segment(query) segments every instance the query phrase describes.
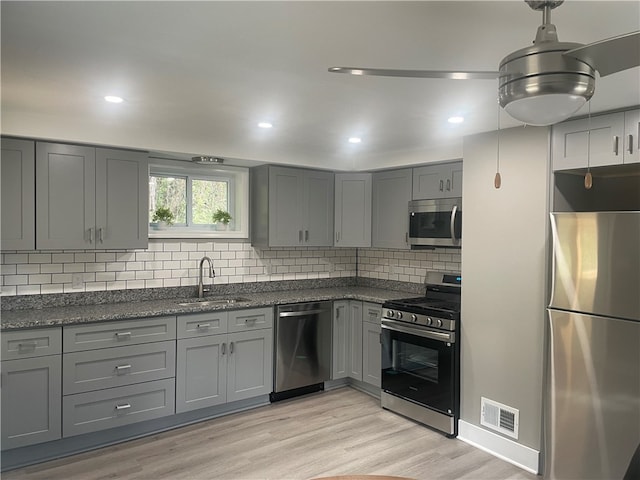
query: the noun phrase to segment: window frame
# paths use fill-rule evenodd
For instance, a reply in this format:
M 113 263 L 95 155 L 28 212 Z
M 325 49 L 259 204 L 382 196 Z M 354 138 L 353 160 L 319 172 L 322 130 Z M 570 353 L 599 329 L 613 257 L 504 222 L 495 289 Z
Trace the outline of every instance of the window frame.
M 149 230 L 149 238 L 192 238 L 196 239 L 205 238 L 232 238 L 249 239 L 249 168 L 243 167 L 214 165 L 198 165 L 187 161 L 163 159 L 151 159 L 149 166 L 149 176 L 180 177 L 186 178 L 186 224 L 177 224 L 162 230 L 152 228 L 151 218 L 148 219 Z M 234 216 L 235 229 L 223 231 L 212 230 L 209 224 L 189 224 L 192 211 L 192 180 L 227 181 L 228 211 Z

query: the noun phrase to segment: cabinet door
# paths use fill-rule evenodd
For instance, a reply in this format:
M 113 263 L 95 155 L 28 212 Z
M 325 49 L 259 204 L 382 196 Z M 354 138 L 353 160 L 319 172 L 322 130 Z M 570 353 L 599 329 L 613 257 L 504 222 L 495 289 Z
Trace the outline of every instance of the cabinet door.
M 415 200 L 441 198 L 445 196 L 445 178 L 449 169 L 441 164 L 437 164 L 414 168 L 412 175 L 413 181 L 413 191 L 412 198 Z
M 372 247 L 404 249 L 409 249 L 408 236 L 408 203 L 412 197 L 412 169 L 407 169 L 373 173 L 372 196 L 373 200 L 372 213 Z
M 334 301 L 333 306 L 332 352 L 332 379 L 346 378 L 349 373 L 349 364 L 348 366 L 349 356 L 348 348 L 349 340 L 349 311 L 348 306 L 349 302 L 345 300 L 341 301 Z
M 333 246 L 334 216 L 334 177 L 333 173 L 318 171 L 305 171 L 303 186 L 304 197 L 303 206 L 303 215 L 304 245 L 309 246 Z
M 272 368 L 273 350 L 273 335 L 271 329 L 263 329 L 233 333 L 228 335 L 229 345 L 228 365 L 227 398 L 228 402 L 240 400 L 268 394 L 273 391 L 273 372 Z
M 372 178 L 371 173 L 355 174 L 335 174 L 335 239 L 334 246 L 339 247 L 371 247 L 371 222 Z
M 228 348 L 226 335 L 214 335 L 210 336 L 177 340 L 176 364 L 176 413 L 180 413 L 201 408 L 222 404 L 227 401 L 226 387 L 227 383 L 227 360 Z
M 462 162 L 457 162 L 450 165 L 450 170 L 451 188 L 447 190 L 447 185 L 445 184 L 446 193 L 446 197 L 451 198 L 462 197 L 463 166 Z
M 599 166 L 621 164 L 623 160 L 624 113 L 617 113 L 592 117 L 591 119 L 582 119 L 559 124 L 553 127 L 552 140 L 553 171 L 582 168 Z
M 48 356 L 6 361 L 2 361 L 1 415 L 2 449 L 9 449 L 54 440 L 61 438 L 61 355 Z
M 640 162 L 640 110 L 632 110 L 625 113 L 624 157 L 623 163 L 627 164 L 630 163 L 636 163 Z
M 379 323 L 363 322 L 363 377 L 363 381 L 378 387 L 381 387 L 381 352 L 380 339 L 381 327 Z
M 35 147 L 34 142 L 30 141 L 2 138 L 1 143 L 0 168 L 1 193 L 1 249 L 6 250 L 35 250 Z
M 149 183 L 147 154 L 121 150 L 96 149 L 96 248 L 146 248 L 148 244 L 148 187 Z
M 298 246 L 303 244 L 303 233 L 302 204 L 303 200 L 302 183 L 302 170 L 279 167 L 270 167 L 269 172 L 269 246 Z
M 36 249 L 86 249 L 95 247 L 95 148 L 48 143 L 36 143 Z
M 363 304 L 359 301 L 349 301 L 349 348 L 347 349 L 349 356 L 348 364 L 349 368 L 348 376 L 361 381 L 363 377 Z

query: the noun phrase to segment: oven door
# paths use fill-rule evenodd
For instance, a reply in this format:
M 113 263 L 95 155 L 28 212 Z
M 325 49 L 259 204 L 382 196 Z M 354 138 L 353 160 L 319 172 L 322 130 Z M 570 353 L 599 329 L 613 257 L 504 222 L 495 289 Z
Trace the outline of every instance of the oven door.
M 381 335 L 382 345 L 382 359 L 381 388 L 386 392 L 450 415 L 457 415 L 455 398 L 456 372 L 455 333 L 434 331 L 383 318 Z

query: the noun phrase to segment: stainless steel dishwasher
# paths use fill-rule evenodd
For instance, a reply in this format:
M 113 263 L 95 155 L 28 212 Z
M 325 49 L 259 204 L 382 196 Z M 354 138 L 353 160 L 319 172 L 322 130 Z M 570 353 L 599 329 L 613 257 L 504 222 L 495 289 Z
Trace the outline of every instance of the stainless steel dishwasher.
M 324 389 L 324 381 L 330 380 L 331 364 L 332 303 L 328 301 L 320 302 L 291 304 L 279 306 L 277 310 L 275 329 L 274 391 L 271 395 L 271 402 Z

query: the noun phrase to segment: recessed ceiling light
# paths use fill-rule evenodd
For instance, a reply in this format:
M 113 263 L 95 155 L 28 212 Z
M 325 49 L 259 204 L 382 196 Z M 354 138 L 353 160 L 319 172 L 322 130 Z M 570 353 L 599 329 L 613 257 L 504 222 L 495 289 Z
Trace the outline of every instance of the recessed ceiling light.
M 260 122 L 259 124 L 258 122 L 258 127 L 266 129 L 274 127 L 273 126 L 271 123 L 267 122 Z
M 362 139 L 358 137 L 350 137 L 348 140 L 349 143 L 358 144 L 356 143 L 361 143 Z
M 448 117 L 448 122 L 453 124 L 457 124 L 465 122 L 464 121 L 464 117 L 460 116 L 453 116 L 449 118 Z
M 104 100 L 111 103 L 121 103 L 124 101 L 122 97 L 109 95 L 104 97 Z

